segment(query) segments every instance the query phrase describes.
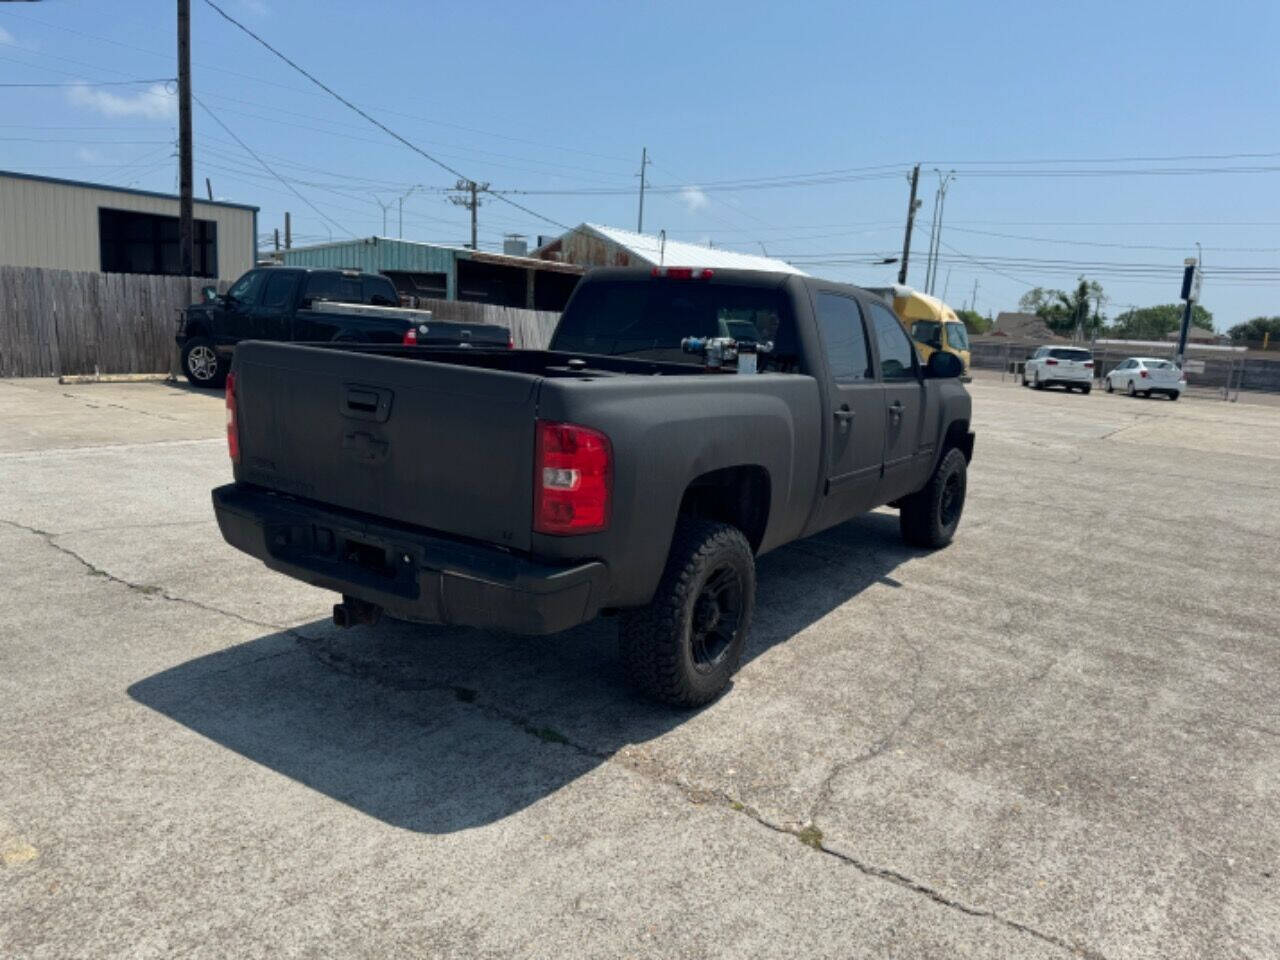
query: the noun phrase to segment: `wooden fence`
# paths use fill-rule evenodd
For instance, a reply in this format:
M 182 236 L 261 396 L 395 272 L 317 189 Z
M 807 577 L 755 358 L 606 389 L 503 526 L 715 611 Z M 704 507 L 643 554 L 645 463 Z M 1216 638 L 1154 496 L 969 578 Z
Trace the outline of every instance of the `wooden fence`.
M 32 377 L 68 374 L 168 372 L 173 369 L 176 349 L 174 340 L 179 309 L 199 300 L 201 287 L 213 282 L 205 279 L 126 274 L 109 274 L 37 268 L 0 266 L 0 377 Z
M 70 374 L 176 372 L 176 332 L 179 309 L 199 300 L 201 288 L 212 281 L 166 276 L 97 273 L 22 267 L 0 266 L 0 377 L 34 377 Z M 546 346 L 559 318 L 558 312 L 536 311 L 470 302 L 423 300 L 418 303 L 441 319 L 501 325 L 510 329 L 517 348 L 541 349 Z M 229 285 L 218 284 L 221 293 Z

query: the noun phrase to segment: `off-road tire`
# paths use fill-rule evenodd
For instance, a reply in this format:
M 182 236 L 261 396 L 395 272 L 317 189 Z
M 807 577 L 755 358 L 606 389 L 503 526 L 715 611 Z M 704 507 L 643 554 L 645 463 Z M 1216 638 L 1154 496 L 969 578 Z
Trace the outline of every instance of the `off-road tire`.
M 693 708 L 711 702 L 725 690 L 737 669 L 751 624 L 755 592 L 755 565 L 752 551 L 741 530 L 723 523 L 691 518 L 679 521 L 660 583 L 649 606 L 625 613 L 620 624 L 620 652 L 624 670 L 631 683 L 648 696 L 668 704 Z M 695 662 L 693 621 L 695 608 L 708 581 L 727 568 L 736 572 L 741 588 L 741 607 L 733 638 L 716 662 L 699 667 Z
M 967 462 L 962 451 L 952 447 L 941 459 L 932 476 L 921 490 L 904 499 L 900 512 L 900 531 L 905 541 L 911 545 L 933 549 L 944 547 L 952 541 L 962 513 L 967 486 Z M 958 494 L 958 503 L 952 499 L 944 506 L 944 493 L 953 498 Z
M 211 339 L 204 337 L 195 337 L 187 340 L 183 345 L 180 359 L 182 371 L 192 385 L 205 388 L 220 388 L 224 386 L 230 364 L 228 359 L 218 354 Z M 212 367 L 208 361 L 200 362 L 201 358 L 207 358 L 211 354 L 213 358 Z M 209 375 L 211 368 L 213 372 Z

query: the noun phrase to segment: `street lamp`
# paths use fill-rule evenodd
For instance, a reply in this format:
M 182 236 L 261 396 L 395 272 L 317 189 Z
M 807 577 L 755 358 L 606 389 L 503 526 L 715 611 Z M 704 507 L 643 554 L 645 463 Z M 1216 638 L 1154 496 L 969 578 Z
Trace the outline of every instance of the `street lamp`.
M 424 185 L 415 183 L 408 191 L 398 198 L 399 215 L 398 236 L 399 240 L 403 238 L 403 201 Z

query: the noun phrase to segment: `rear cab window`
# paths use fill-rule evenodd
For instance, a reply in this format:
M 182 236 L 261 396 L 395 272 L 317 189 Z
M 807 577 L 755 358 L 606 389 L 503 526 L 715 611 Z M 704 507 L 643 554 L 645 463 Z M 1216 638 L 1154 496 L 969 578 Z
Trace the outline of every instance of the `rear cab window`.
M 800 350 L 789 299 L 781 287 L 702 280 L 642 277 L 583 283 L 575 293 L 560 320 L 548 349 L 555 351 L 627 357 L 702 366 L 702 358 L 683 352 L 680 341 L 687 337 L 730 337 L 773 342 L 773 352 L 759 356 L 759 369 L 770 372 L 799 372 Z
M 325 271 L 309 274 L 304 296 L 306 300 L 326 300 L 344 303 L 364 303 L 362 282 L 359 275 L 349 276 L 341 273 Z
M 370 305 L 383 306 L 399 306 L 399 297 L 394 285 L 389 278 L 381 276 L 364 276 L 363 281 L 363 302 Z
M 1081 362 L 1087 362 L 1092 361 L 1093 357 L 1090 351 L 1077 348 L 1052 348 L 1049 352 L 1049 356 L 1054 359 Z

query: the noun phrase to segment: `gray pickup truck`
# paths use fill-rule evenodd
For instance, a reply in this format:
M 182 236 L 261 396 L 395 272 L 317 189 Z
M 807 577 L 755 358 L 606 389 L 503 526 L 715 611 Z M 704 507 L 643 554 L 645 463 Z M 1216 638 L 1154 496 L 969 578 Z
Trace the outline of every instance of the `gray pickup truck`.
M 885 504 L 899 507 L 902 533 L 911 544 L 935 548 L 949 543 L 960 519 L 973 443 L 970 403 L 955 356 L 936 352 L 924 366 L 893 312 L 882 300 L 858 288 L 794 275 L 672 267 L 647 271 L 603 269 L 587 275 L 574 293 L 547 350 L 431 350 L 409 346 L 240 343 L 227 384 L 228 438 L 236 482 L 213 490 L 214 509 L 225 540 L 276 570 L 344 596 L 333 612 L 338 624 L 373 623 L 383 611 L 394 618 L 541 634 L 564 630 L 603 614 L 619 615 L 622 662 L 638 688 L 667 703 L 690 706 L 709 702 L 725 689 L 739 662 L 754 610 L 756 556 Z

